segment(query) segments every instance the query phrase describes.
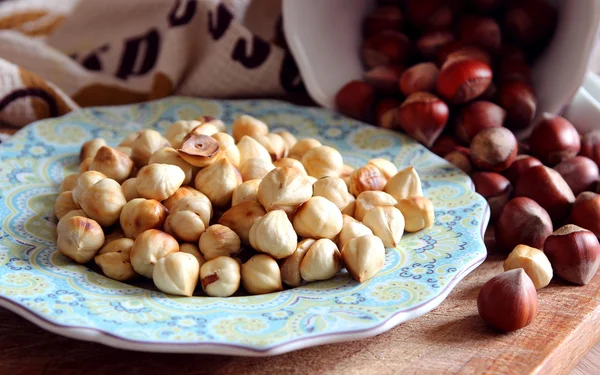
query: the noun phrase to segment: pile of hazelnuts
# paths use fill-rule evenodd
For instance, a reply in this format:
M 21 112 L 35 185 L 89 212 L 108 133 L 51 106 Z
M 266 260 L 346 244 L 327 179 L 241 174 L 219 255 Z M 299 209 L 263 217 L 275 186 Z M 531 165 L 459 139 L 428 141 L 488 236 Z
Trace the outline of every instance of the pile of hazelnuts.
M 537 101 L 531 75 L 531 66 L 552 38 L 557 18 L 556 10 L 544 0 L 387 0 L 377 2 L 378 6 L 367 15 L 363 24 L 364 41 L 362 55 L 366 70 L 363 79 L 349 82 L 335 95 L 338 111 L 352 117 L 406 133 L 471 176 L 476 189 L 489 202 L 497 249 L 508 254 L 503 273 L 489 280 L 480 291 L 478 302 L 479 314 L 493 326 L 503 331 L 512 331 L 530 324 L 537 312 L 537 289 L 547 286 L 555 275 L 573 284 L 586 285 L 600 267 L 600 194 L 599 172 L 600 158 L 600 130 L 581 135 L 566 118 L 548 114 L 536 114 Z M 519 142 L 513 133 L 529 127 L 534 128 L 529 138 Z

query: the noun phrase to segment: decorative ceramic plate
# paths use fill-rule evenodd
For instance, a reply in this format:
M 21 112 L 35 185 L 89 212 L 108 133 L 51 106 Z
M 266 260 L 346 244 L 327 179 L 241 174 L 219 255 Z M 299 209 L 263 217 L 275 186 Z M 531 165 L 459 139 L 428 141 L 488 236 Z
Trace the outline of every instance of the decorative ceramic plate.
M 261 356 L 278 354 L 306 347 L 373 336 L 434 309 L 462 279 L 485 259 L 486 253 L 482 237 L 489 216 L 486 201 L 475 193 L 467 176 L 404 135 L 366 125 L 323 109 L 300 107 L 276 101 L 215 101 L 176 97 L 137 105 L 85 109 L 60 118 L 41 121 L 25 128 L 0 147 L 0 305 L 57 334 L 129 349 L 152 351 L 212 353 Z M 356 167 L 375 157 L 389 158 L 399 167 L 414 165 L 421 177 L 424 192 L 435 204 L 435 225 L 426 230 L 404 236 L 398 248 L 387 250 L 385 266 L 373 279 L 359 285 L 344 272 L 330 280 L 266 295 L 213 298 L 199 295 L 189 298 L 167 295 L 146 284 L 130 285 L 112 280 L 84 266 L 76 264 L 57 252 L 53 205 L 61 180 L 77 170 L 79 148 L 84 141 L 100 136 L 115 146 L 125 135 L 141 128 L 152 128 L 163 132 L 176 119 L 192 119 L 201 114 L 215 116 L 230 124 L 239 113 L 247 113 L 268 123 L 273 131 L 287 130 L 299 137 L 314 137 L 341 150 L 346 163 Z

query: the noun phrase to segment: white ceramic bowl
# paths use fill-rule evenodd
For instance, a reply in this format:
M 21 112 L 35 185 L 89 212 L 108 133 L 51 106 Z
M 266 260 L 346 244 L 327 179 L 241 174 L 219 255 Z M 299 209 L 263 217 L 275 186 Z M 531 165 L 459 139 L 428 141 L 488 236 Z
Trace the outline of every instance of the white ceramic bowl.
M 361 78 L 364 70 L 360 55 L 360 47 L 362 42 L 361 23 L 365 15 L 374 6 L 374 0 L 284 0 L 283 5 L 284 28 L 287 40 L 309 93 L 316 102 L 327 108 L 334 108 L 334 97 L 339 88 L 352 79 Z M 534 68 L 533 75 L 534 83 L 538 96 L 538 114 L 544 112 L 559 113 L 574 97 L 585 76 L 600 22 L 600 0 L 554 0 L 559 9 L 559 20 L 554 38 L 549 46 Z

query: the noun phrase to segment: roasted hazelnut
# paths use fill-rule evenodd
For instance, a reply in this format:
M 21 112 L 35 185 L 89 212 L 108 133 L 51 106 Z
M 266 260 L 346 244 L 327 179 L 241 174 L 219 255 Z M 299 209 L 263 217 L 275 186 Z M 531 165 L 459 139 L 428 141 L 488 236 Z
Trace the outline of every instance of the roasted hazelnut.
M 195 128 L 202 124 L 201 122 L 193 120 L 189 121 L 180 120 L 175 122 L 168 127 L 165 135 L 170 144 L 172 148 L 176 149 L 180 148 L 182 144 L 185 137 Z
M 340 211 L 346 208 L 350 202 L 354 201 L 355 199 L 353 195 L 349 193 L 345 182 L 340 177 L 325 177 L 320 179 L 315 183 L 313 185 L 313 196 L 320 196 L 327 199 L 336 205 Z
M 526 245 L 538 249 L 542 249 L 546 239 L 553 231 L 552 221 L 546 210 L 533 200 L 525 197 L 517 197 L 509 201 L 504 207 L 495 225 L 495 236 L 497 248 L 506 252 L 510 251 L 518 245 Z
M 289 150 L 297 143 L 297 139 L 293 134 L 288 131 L 284 131 L 280 132 L 276 132 L 275 134 L 277 134 L 282 137 L 287 146 L 288 151 Z
M 242 183 L 242 177 L 237 169 L 226 159 L 222 159 L 213 164 L 200 170 L 195 178 L 195 188 L 208 197 L 214 206 L 219 207 L 228 207 L 231 203 L 232 196 L 234 189 Z
M 341 255 L 335 243 L 329 239 L 319 239 L 312 244 L 304 256 L 300 264 L 300 272 L 302 279 L 309 282 L 330 279 L 335 276 L 342 266 Z
M 415 65 L 405 70 L 402 74 L 399 81 L 399 86 L 402 93 L 407 96 L 419 92 L 435 92 L 436 88 L 436 83 L 439 72 L 439 70 L 435 64 L 430 62 L 423 62 Z
M 594 161 L 584 156 L 577 156 L 563 161 L 553 168 L 560 174 L 576 196 L 585 191 L 591 191 L 595 190 L 597 181 L 600 177 L 598 167 Z
M 181 186 L 185 178 L 185 174 L 182 169 L 177 166 L 169 164 L 150 164 L 141 168 L 136 177 L 136 187 L 139 194 L 143 197 L 149 199 L 153 199 L 160 201 L 164 200 L 174 194 L 177 189 Z
M 74 201 L 72 191 L 66 191 L 59 194 L 56 199 L 54 207 L 54 211 L 56 216 L 59 220 L 70 211 L 78 210 L 81 208 L 79 204 Z
M 597 238 L 592 232 L 575 225 L 565 225 L 554 232 L 547 238 L 544 244 L 544 252 L 547 256 L 555 273 L 565 280 L 580 285 L 584 285 L 590 282 L 592 278 L 596 273 L 600 264 L 600 245 Z
M 193 176 L 197 169 L 195 168 L 183 159 L 176 149 L 169 147 L 165 147 L 154 152 L 150 158 L 148 164 L 166 164 L 173 165 L 178 167 L 185 173 L 185 177 L 181 185 L 187 185 L 191 183 Z
M 262 159 L 267 162 L 272 162 L 271 156 L 265 147 L 261 145 L 258 141 L 248 136 L 243 136 L 241 140 L 237 144 L 240 154 L 240 166 L 243 166 L 247 161 L 251 159 L 256 158 Z
M 142 131 L 138 131 L 136 132 L 130 133 L 124 138 L 122 140 L 118 145 L 118 147 L 131 147 L 134 141 L 140 133 Z
M 581 137 L 581 142 L 580 155 L 588 158 L 594 161 L 598 165 L 600 165 L 600 130 L 592 130 Z
M 216 125 L 210 122 L 206 122 L 199 125 L 194 128 L 190 133 L 190 134 L 199 135 L 203 135 L 212 136 L 220 132 L 220 128 Z
M 495 221 L 499 216 L 504 206 L 510 199 L 513 192 L 513 188 L 509 180 L 500 174 L 493 172 L 476 172 L 471 175 L 471 178 L 475 186 L 475 190 L 485 198 L 490 206 L 491 212 L 491 218 Z
M 552 166 L 574 156 L 579 152 L 581 144 L 579 135 L 576 129 L 569 121 L 562 117 L 553 115 L 546 113 L 534 123 L 534 129 L 529 138 L 529 144 L 532 154 L 537 157 L 547 165 Z
M 532 121 L 536 112 L 537 106 L 537 98 L 534 90 L 532 86 L 525 82 L 516 80 L 512 80 L 507 82 L 504 82 L 498 87 L 496 103 L 506 110 L 506 114 L 505 126 L 513 130 L 518 130 L 526 128 Z
M 449 108 L 445 103 L 433 94 L 422 92 L 418 92 L 410 95 L 397 110 L 397 119 L 400 126 L 406 133 L 428 147 L 431 147 L 443 130 L 447 123 L 449 114 Z
M 143 232 L 149 229 L 161 229 L 167 216 L 167 210 L 160 202 L 151 199 L 137 198 L 128 202 L 124 205 L 120 215 L 120 224 L 127 238 L 134 239 Z
M 431 61 L 435 60 L 436 57 L 441 49 L 446 45 L 454 40 L 454 34 L 449 31 L 433 31 L 423 34 L 416 42 L 416 46 L 421 56 L 425 59 Z
M 276 167 L 290 167 L 295 169 L 302 174 L 306 176 L 308 175 L 303 165 L 299 160 L 290 158 L 281 158 L 272 164 Z
M 464 172 L 469 175 L 473 172 L 473 166 L 470 157 L 470 152 L 468 149 L 462 150 L 462 148 L 455 151 L 450 152 L 444 156 L 444 159 L 455 166 L 460 169 Z
M 503 172 L 504 176 L 510 181 L 513 186 L 515 186 L 517 182 L 521 175 L 522 175 L 532 167 L 542 165 L 541 161 L 534 157 L 527 155 L 518 155 L 515 159 L 513 163 Z
M 204 231 L 205 231 L 206 227 L 200 216 L 192 210 L 180 210 L 175 212 L 170 213 L 165 220 L 164 225 L 164 231 L 173 236 L 179 241 L 192 242 L 197 242 Z
M 240 165 L 240 152 L 237 146 L 233 137 L 226 133 L 220 132 L 212 135 L 212 138 L 218 141 L 219 145 L 219 153 L 216 157 L 217 159 L 224 158 L 228 159 L 237 169 Z
M 452 25 L 456 14 L 456 10 L 449 2 L 441 0 L 409 0 L 407 3 L 407 15 L 412 25 L 424 30 L 439 29 L 445 29 Z
M 397 65 L 404 64 L 410 57 L 412 50 L 412 45 L 410 39 L 404 34 L 395 30 L 385 30 L 372 37 L 366 39 L 363 45 L 362 53 L 365 64 L 370 68 L 382 65 Z
M 77 181 L 77 185 L 72 190 L 74 200 L 77 204 L 81 205 L 84 194 L 87 190 L 90 187 L 100 180 L 107 178 L 104 174 L 96 171 L 88 171 L 80 174 Z
M 256 180 L 254 179 L 262 180 L 267 173 L 276 168 L 274 164 L 269 161 L 267 161 L 261 158 L 253 158 L 246 161 L 241 167 L 239 171 L 242 177 L 242 181 Z
M 284 283 L 292 287 L 296 287 L 302 285 L 302 279 L 300 271 L 300 265 L 306 253 L 316 240 L 312 239 L 304 239 L 298 243 L 296 248 L 293 254 L 283 260 L 280 266 L 281 277 L 283 282 Z
M 577 196 L 568 221 L 578 226 L 591 231 L 598 237 L 600 237 L 600 195 L 592 192 L 583 192 Z
M 458 26 L 459 30 L 459 39 L 466 44 L 476 46 L 488 52 L 493 53 L 499 51 L 501 44 L 501 32 L 500 27 L 496 21 L 492 18 L 475 16 L 465 16 L 460 21 Z
M 312 184 L 299 172 L 295 168 L 284 167 L 274 169 L 265 176 L 259 185 L 258 192 L 258 202 L 268 211 L 280 209 L 284 210 L 290 217 L 301 204 L 309 200 L 313 193 Z
M 257 221 L 267 213 L 260 203 L 253 201 L 246 201 L 248 202 L 243 202 L 231 208 L 224 213 L 219 220 L 219 224 L 223 225 L 233 230 L 240 238 L 243 244 L 249 244 L 249 235 L 251 228 L 254 224 Z
M 265 254 L 258 254 L 251 258 L 241 266 L 241 274 L 242 284 L 249 293 L 253 295 L 270 293 L 283 290 L 280 270 L 276 260 Z
M 254 201 L 258 202 L 258 188 L 260 183 L 263 179 L 253 179 L 244 182 L 240 185 L 235 188 L 232 195 L 232 206 L 248 201 Z
M 134 167 L 134 163 L 129 156 L 117 150 L 107 146 L 102 146 L 97 151 L 88 169 L 98 171 L 120 183 L 126 180 L 131 174 Z
M 423 193 L 420 178 L 415 168 L 411 166 L 403 169 L 400 171 L 385 184 L 384 191 L 389 194 L 397 200 L 407 198 L 413 196 L 423 196 Z
M 180 201 L 184 198 L 190 196 L 203 196 L 209 204 L 211 202 L 204 195 L 195 189 L 189 186 L 182 186 L 174 192 L 170 197 L 162 201 L 163 206 L 165 206 L 168 210 L 172 210 L 178 203 Z
M 393 206 L 379 206 L 373 208 L 366 213 L 363 219 L 363 223 L 372 230 L 374 234 L 381 239 L 386 247 L 397 247 L 404 232 L 405 220 L 400 210 Z
M 343 224 L 342 229 L 339 234 L 337 240 L 338 248 L 343 249 L 345 246 L 351 239 L 365 235 L 374 235 L 371 229 L 359 221 L 348 215 L 343 215 Z
M 140 132 L 131 145 L 132 151 L 131 159 L 132 159 L 138 168 L 147 165 L 152 154 L 159 149 L 171 146 L 168 140 L 163 137 L 159 132 L 151 129 L 145 129 Z
M 506 111 L 497 105 L 487 101 L 477 101 L 468 105 L 461 110 L 456 122 L 455 129 L 456 136 L 463 142 L 470 143 L 475 136 L 483 129 L 494 127 L 502 127 L 506 116 Z
M 400 101 L 393 98 L 385 98 L 378 101 L 375 108 L 375 124 L 383 128 L 390 129 L 394 129 L 398 128 L 397 111 L 401 104 Z
M 236 142 L 240 142 L 244 136 L 254 137 L 256 135 L 267 135 L 269 132 L 268 126 L 263 122 L 251 116 L 247 115 L 239 115 L 235 120 L 232 126 L 232 135 Z
M 481 61 L 473 59 L 455 59 L 443 66 L 438 76 L 437 83 L 437 92 L 444 98 L 454 104 L 462 104 L 470 101 L 478 97 L 486 91 L 492 80 L 492 71 L 490 66 Z
M 350 177 L 349 191 L 352 195 L 356 196 L 365 191 L 382 191 L 387 182 L 387 181 L 380 169 L 376 165 L 368 164 L 355 170 Z
M 71 174 L 64 178 L 60 186 L 58 193 L 60 194 L 66 191 L 71 191 L 77 186 L 79 174 Z
M 304 139 L 298 140 L 296 144 L 291 148 L 287 157 L 301 161 L 303 157 L 310 149 L 322 146 L 321 142 L 313 138 L 306 138 Z
M 133 269 L 138 273 L 148 278 L 152 278 L 154 266 L 159 259 L 171 253 L 179 251 L 179 245 L 175 239 L 170 235 L 159 230 L 151 229 L 140 234 L 135 240 L 130 253 L 130 259 Z
M 382 173 L 385 179 L 388 180 L 398 173 L 398 169 L 394 163 L 386 159 L 382 158 L 375 158 L 369 160 L 367 164 L 376 166 Z
M 353 217 L 354 217 L 355 213 L 356 205 L 356 200 L 354 200 L 350 202 L 341 212 L 343 215 L 347 215 Z
M 520 197 L 527 197 L 534 200 L 547 211 L 551 218 L 555 222 L 559 222 L 564 219 L 568 215 L 575 200 L 575 197 L 571 189 L 559 173 L 552 169 L 544 166 L 536 166 L 531 168 L 519 178 L 515 187 L 515 196 Z
M 329 176 L 339 176 L 343 166 L 343 159 L 339 151 L 334 148 L 327 146 L 320 146 L 311 149 L 306 152 L 302 158 L 302 163 L 309 175 L 318 178 Z
M 79 166 L 79 172 L 80 174 L 90 170 L 90 166 L 93 161 L 93 158 L 90 157 L 83 160 Z
M 66 222 L 68 222 L 68 219 L 75 216 L 80 216 L 85 218 L 89 218 L 88 217 L 83 210 L 79 209 L 80 210 L 74 210 L 70 211 L 63 216 L 58 222 L 56 226 L 56 230 L 57 234 L 58 234 L 63 231 L 62 227 L 64 227 Z M 124 235 L 120 237 L 120 238 L 124 237 Z
M 295 251 L 297 244 L 297 236 L 292 224 L 283 210 L 274 210 L 269 212 L 254 223 L 249 232 L 249 238 L 251 246 L 258 251 L 267 254 L 276 259 L 280 259 L 288 257 Z
M 405 67 L 398 65 L 383 65 L 381 66 L 377 66 L 367 71 L 364 76 L 364 80 L 375 88 L 379 92 L 392 94 L 399 91 L 399 87 L 398 83 L 401 76 L 405 70 Z
M 180 252 L 176 252 L 167 255 L 157 260 L 156 264 L 153 270 L 152 278 L 155 285 L 158 289 L 166 293 L 177 295 L 192 296 L 199 278 L 199 263 L 193 255 Z
M 121 281 L 128 281 L 138 276 L 138 274 L 134 271 L 130 261 L 130 252 L 133 246 L 134 242 L 132 239 L 126 238 L 122 238 L 110 242 L 102 247 L 94 258 L 95 263 L 99 266 L 104 274 L 109 278 Z
M 413 196 L 408 198 L 398 200 L 398 203 L 394 206 L 399 209 L 405 220 L 405 231 L 410 232 L 415 232 L 433 226 L 435 218 L 433 204 L 427 197 Z
M 206 294 L 213 297 L 227 297 L 233 295 L 239 288 L 241 277 L 241 268 L 239 263 L 235 259 L 225 256 L 221 256 L 208 261 L 201 266 L 200 271 L 200 278 L 202 283 L 202 287 Z
M 101 138 L 96 138 L 89 141 L 84 142 L 82 146 L 80 151 L 79 158 L 80 162 L 82 162 L 86 159 L 91 158 L 93 159 L 97 152 L 100 148 L 107 145 L 106 141 Z
M 123 194 L 127 202 L 128 202 L 136 198 L 142 198 L 142 197 L 137 190 L 137 180 L 134 176 L 134 178 L 130 178 L 126 180 L 121 184 L 121 189 L 122 187 Z
M 203 115 L 201 115 L 197 117 L 193 120 L 200 122 L 202 124 L 210 124 L 214 126 L 218 131 L 219 132 L 226 132 L 226 127 L 223 121 L 222 121 L 211 116 Z
M 210 226 L 201 234 L 199 242 L 199 249 L 206 260 L 211 260 L 221 256 L 232 256 L 240 252 L 241 246 L 241 242 L 239 236 L 231 229 L 225 226 L 219 224 L 215 224 Z
M 540 289 L 543 288 L 549 284 L 553 276 L 553 272 L 552 267 L 545 253 L 541 250 L 524 245 L 517 245 L 508 256 L 503 265 L 504 271 L 518 268 L 522 268 L 532 281 L 536 289 Z
M 365 235 L 350 239 L 342 249 L 341 254 L 342 260 L 353 279 L 361 283 L 370 279 L 378 272 L 382 269 L 385 263 L 385 248 L 383 243 L 380 238 L 374 235 Z
M 387 193 L 380 191 L 365 191 L 358 195 L 356 199 L 355 208 L 354 218 L 357 220 L 362 221 L 366 213 L 373 208 L 379 206 L 395 206 L 398 202 L 394 197 Z
M 222 156 L 220 153 L 220 143 L 214 138 L 210 136 L 199 134 L 193 134 L 191 133 L 185 137 L 181 146 L 177 151 L 184 160 L 191 165 L 197 167 L 205 167 L 214 163 Z
M 170 215 L 180 211 L 190 211 L 199 217 L 204 225 L 204 227 L 208 227 L 211 219 L 213 215 L 212 205 L 209 199 L 203 194 L 198 192 L 199 193 L 195 194 L 181 198 L 170 210 Z
M 80 216 L 72 216 L 60 222 L 61 226 L 59 231 L 57 231 L 58 236 L 57 241 L 57 247 L 60 253 L 70 258 L 76 262 L 82 264 L 86 263 L 93 259 L 97 251 L 102 247 L 105 238 L 101 226 L 94 220 Z
M 495 127 L 481 130 L 472 140 L 470 146 L 470 153 L 472 162 L 481 169 L 496 172 L 500 172 L 508 168 L 512 163 L 516 157 L 518 149 L 518 144 L 516 138 L 510 130 L 502 127 Z
M 296 232 L 300 236 L 318 239 L 323 238 L 333 239 L 338 235 L 342 228 L 342 214 L 335 204 L 325 198 L 316 196 L 311 198 L 300 206 L 295 213 L 293 219 L 293 226 Z
M 206 264 L 206 260 L 202 254 L 199 250 L 198 246 L 194 244 L 188 243 L 184 243 L 180 244 L 180 252 L 189 254 L 193 256 L 198 260 L 200 268 L 205 262 Z
M 81 208 L 85 211 L 88 216 L 96 221 L 104 227 L 110 226 L 118 221 L 122 209 L 127 202 L 124 196 L 120 185 L 114 180 L 107 178 L 100 180 L 90 187 L 84 192 L 80 202 Z
M 487 323 L 500 330 L 506 332 L 514 331 L 522 328 L 530 324 L 537 313 L 537 293 L 534 284 L 522 268 L 517 268 L 503 273 L 494 277 L 484 284 L 479 293 L 477 301 L 478 310 L 480 315 Z
M 382 6 L 374 9 L 366 16 L 363 22 L 363 32 L 364 36 L 369 37 L 386 30 L 400 30 L 403 24 L 404 16 L 402 12 L 398 7 L 392 6 Z

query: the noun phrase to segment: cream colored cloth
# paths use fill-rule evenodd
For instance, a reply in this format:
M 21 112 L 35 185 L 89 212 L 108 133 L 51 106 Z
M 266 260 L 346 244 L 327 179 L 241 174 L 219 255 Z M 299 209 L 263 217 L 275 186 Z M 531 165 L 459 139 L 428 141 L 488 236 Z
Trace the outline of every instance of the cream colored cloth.
M 15 127 L 21 127 L 35 120 L 64 114 L 80 106 L 127 104 L 174 95 L 185 95 L 217 98 L 279 96 L 302 87 L 294 60 L 286 49 L 282 29 L 280 0 L 13 0 L 0 2 L 0 122 Z

